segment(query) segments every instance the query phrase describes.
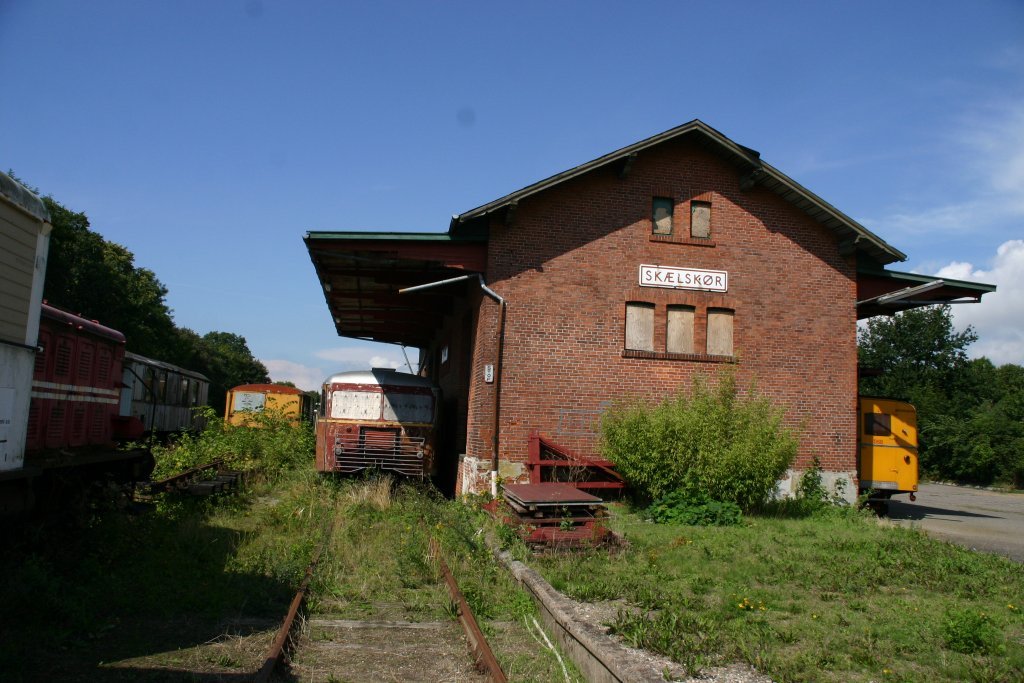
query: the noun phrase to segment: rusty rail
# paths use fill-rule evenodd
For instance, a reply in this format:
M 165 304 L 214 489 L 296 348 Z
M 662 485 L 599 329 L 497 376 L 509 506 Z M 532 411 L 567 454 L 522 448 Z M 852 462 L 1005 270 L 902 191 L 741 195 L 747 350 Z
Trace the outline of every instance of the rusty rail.
M 208 463 L 190 468 L 180 473 L 149 484 L 149 489 L 150 493 L 161 493 L 182 482 L 186 481 L 197 474 L 206 470 L 215 468 L 219 469 L 224 462 L 220 459 Z
M 431 536 L 430 543 L 431 555 L 437 560 L 451 596 L 457 607 L 459 620 L 466 635 L 479 666 L 493 683 L 507 683 L 507 679 L 484 636 L 464 596 L 458 586 L 450 570 L 441 555 L 440 547 L 436 539 Z
M 278 631 L 260 669 L 256 674 L 254 679 L 255 683 L 268 683 L 273 672 L 279 663 L 289 643 L 296 616 L 306 596 L 310 582 L 323 550 L 330 539 L 333 532 L 333 523 L 325 531 L 324 536 L 314 552 L 313 556 L 297 591 L 291 602 L 284 621 Z

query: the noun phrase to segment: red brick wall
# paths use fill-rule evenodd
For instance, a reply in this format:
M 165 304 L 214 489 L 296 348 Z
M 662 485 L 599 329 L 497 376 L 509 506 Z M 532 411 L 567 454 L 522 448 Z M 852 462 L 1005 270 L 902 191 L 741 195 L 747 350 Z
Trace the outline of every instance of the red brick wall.
M 854 471 L 856 452 L 856 279 L 853 261 L 838 254 L 837 236 L 775 194 L 762 188 L 740 191 L 737 170 L 715 155 L 682 139 L 641 152 L 627 178 L 620 180 L 612 169 L 598 170 L 521 201 L 509 227 L 501 219 L 492 221 L 486 282 L 508 301 L 501 411 L 500 459 L 525 461 L 529 431 L 540 428 L 557 442 L 583 453 L 597 452 L 596 416 L 608 401 L 630 396 L 659 397 L 691 385 L 694 375 L 714 376 L 726 366 L 709 358 L 681 359 L 623 357 L 626 301 L 655 303 L 655 349 L 665 351 L 666 305 L 695 305 L 695 351 L 705 349 L 707 307 L 723 307 L 735 310 L 734 343 L 737 376 L 742 387 L 756 379 L 758 390 L 787 408 L 787 423 L 802 433 L 797 467 L 805 467 L 816 454 L 825 470 Z M 471 380 L 467 454 L 490 458 L 495 385 L 482 383 L 484 363 L 496 363 L 497 304 L 485 297 L 479 307 Z M 674 233 L 689 235 L 689 200 L 712 202 L 712 245 L 651 240 L 651 200 L 655 195 L 675 198 Z M 639 264 L 725 270 L 730 275 L 727 294 L 638 287 Z

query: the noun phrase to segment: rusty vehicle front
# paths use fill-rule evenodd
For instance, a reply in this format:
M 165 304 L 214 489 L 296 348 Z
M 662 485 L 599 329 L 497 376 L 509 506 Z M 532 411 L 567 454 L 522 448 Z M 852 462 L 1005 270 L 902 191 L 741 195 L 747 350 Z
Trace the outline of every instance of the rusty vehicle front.
M 427 379 L 389 369 L 374 368 L 370 370 L 338 373 L 326 379 L 323 385 L 316 427 L 316 464 L 318 471 L 325 473 L 353 473 L 369 469 L 389 471 L 408 476 L 426 477 L 436 474 L 435 444 L 439 390 Z

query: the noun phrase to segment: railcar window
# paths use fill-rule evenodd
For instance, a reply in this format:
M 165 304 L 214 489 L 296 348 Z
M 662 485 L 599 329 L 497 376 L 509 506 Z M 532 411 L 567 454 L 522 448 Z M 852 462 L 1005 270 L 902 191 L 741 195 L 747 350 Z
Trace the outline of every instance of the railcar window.
M 236 392 L 233 397 L 232 410 L 236 412 L 243 411 L 249 411 L 258 412 L 264 410 L 266 395 L 259 392 Z
M 413 394 L 394 391 L 384 391 L 384 406 L 383 415 L 385 420 L 402 422 L 423 423 L 429 423 L 433 421 L 434 403 L 432 395 L 424 394 Z
M 381 410 L 382 394 L 378 392 L 372 392 L 345 390 L 332 391 L 331 398 L 330 418 L 346 419 L 379 420 L 381 416 Z
M 864 413 L 864 430 L 865 434 L 876 436 L 891 436 L 891 415 L 880 413 Z
M 190 394 L 190 381 L 188 378 L 182 377 L 181 381 L 180 400 L 180 404 L 183 406 L 187 406 L 189 404 Z
M 166 371 L 160 371 L 157 384 L 157 400 L 164 403 L 166 397 L 167 383 L 167 375 Z
M 145 399 L 148 403 L 154 400 L 157 380 L 156 373 L 152 367 L 147 367 L 142 375 L 145 379 L 144 385 L 145 393 Z

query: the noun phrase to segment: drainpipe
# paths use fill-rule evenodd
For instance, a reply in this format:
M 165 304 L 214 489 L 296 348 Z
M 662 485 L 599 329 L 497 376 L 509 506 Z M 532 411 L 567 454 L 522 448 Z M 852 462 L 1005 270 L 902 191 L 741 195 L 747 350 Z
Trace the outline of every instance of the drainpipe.
M 458 282 L 466 281 L 476 278 L 482 291 L 499 304 L 500 308 L 495 386 L 495 403 L 493 421 L 492 456 L 491 460 L 490 483 L 491 495 L 497 497 L 497 489 L 499 462 L 499 431 L 500 405 L 506 313 L 507 304 L 506 300 L 486 285 L 482 275 L 478 274 L 460 276 L 426 284 L 400 289 L 399 294 L 414 292 Z

